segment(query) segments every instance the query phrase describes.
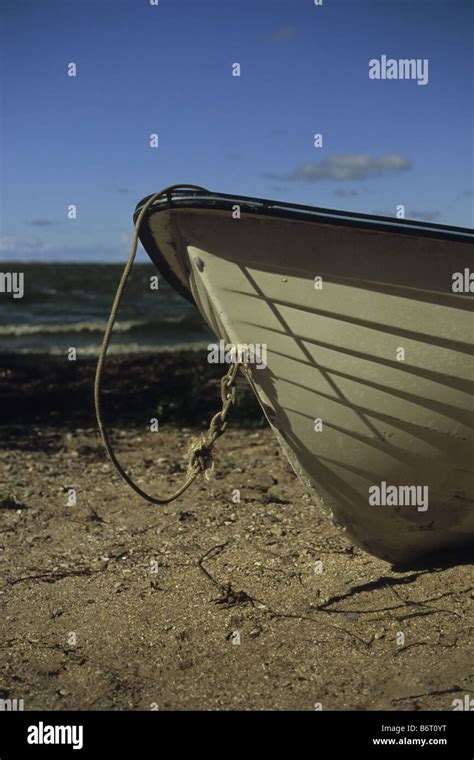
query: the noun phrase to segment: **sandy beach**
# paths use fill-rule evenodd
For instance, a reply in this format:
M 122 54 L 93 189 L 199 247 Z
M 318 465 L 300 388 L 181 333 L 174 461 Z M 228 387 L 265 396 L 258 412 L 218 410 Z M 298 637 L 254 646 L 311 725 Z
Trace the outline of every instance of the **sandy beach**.
M 1 433 L 0 603 L 2 608 L 1 699 L 23 699 L 25 709 L 240 710 L 449 710 L 472 689 L 470 636 L 473 594 L 472 567 L 468 559 L 398 570 L 352 546 L 311 501 L 289 467 L 250 397 L 241 389 L 242 400 L 225 435 L 216 443 L 214 478 L 194 484 L 180 500 L 161 508 L 141 501 L 120 480 L 107 460 L 95 428 L 90 404 L 92 361 L 70 366 L 62 360 L 3 357 L 1 361 L 1 393 L 8 398 Z M 119 457 L 140 484 L 159 494 L 167 494 L 183 479 L 188 441 L 217 407 L 217 369 L 202 367 L 196 356 L 183 354 L 177 360 L 168 357 L 113 359 L 106 374 L 107 408 Z M 192 377 L 200 379 L 192 387 L 193 406 L 176 405 L 157 433 L 148 432 L 146 423 L 170 387 L 188 386 Z

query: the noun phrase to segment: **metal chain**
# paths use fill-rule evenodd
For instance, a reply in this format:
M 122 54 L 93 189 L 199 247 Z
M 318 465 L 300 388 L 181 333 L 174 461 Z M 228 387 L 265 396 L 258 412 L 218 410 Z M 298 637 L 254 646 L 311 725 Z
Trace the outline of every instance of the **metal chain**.
M 217 439 L 225 432 L 228 423 L 227 418 L 231 408 L 235 402 L 236 394 L 236 376 L 240 365 L 236 363 L 230 365 L 229 369 L 220 381 L 222 409 L 213 416 L 210 421 L 207 433 L 200 436 L 191 443 L 189 454 L 188 474 L 197 468 L 198 472 L 209 473 L 212 471 L 213 464 L 212 457 L 212 449 Z

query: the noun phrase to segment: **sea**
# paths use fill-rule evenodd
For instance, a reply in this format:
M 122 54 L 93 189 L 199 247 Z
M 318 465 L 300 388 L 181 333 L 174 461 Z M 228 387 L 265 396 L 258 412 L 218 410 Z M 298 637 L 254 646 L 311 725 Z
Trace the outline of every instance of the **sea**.
M 71 347 L 76 348 L 78 358 L 97 356 L 112 302 L 123 268 L 121 264 L 40 263 L 0 262 L 0 273 L 23 273 L 24 292 L 22 298 L 14 298 L 12 293 L 0 292 L 0 354 L 39 354 L 62 355 Z M 205 348 L 213 337 L 196 308 L 180 296 L 159 276 L 158 289 L 150 288 L 151 278 L 159 274 L 151 264 L 136 264 L 132 269 L 119 311 L 109 352 L 118 355 Z

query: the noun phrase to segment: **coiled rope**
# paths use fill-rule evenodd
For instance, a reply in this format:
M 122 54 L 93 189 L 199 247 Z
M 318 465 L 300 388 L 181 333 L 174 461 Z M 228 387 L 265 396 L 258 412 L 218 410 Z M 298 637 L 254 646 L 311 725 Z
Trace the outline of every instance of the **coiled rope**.
M 97 363 L 94 385 L 94 402 L 96 417 L 101 437 L 107 452 L 117 472 L 128 485 L 140 496 L 153 504 L 164 505 L 170 503 L 184 493 L 201 472 L 209 478 L 213 468 L 212 449 L 216 440 L 226 430 L 228 413 L 235 401 L 236 386 L 235 379 L 239 367 L 238 363 L 230 364 L 229 370 L 221 379 L 221 393 L 222 409 L 212 417 L 207 431 L 192 439 L 188 451 L 188 463 L 185 482 L 170 496 L 162 498 L 152 496 L 142 489 L 127 473 L 118 460 L 111 444 L 108 433 L 103 421 L 101 391 L 102 378 L 105 361 L 121 299 L 136 255 L 141 225 L 146 213 L 155 200 L 177 189 L 193 189 L 206 192 L 202 187 L 195 185 L 172 185 L 150 196 L 141 209 L 135 223 L 130 253 L 119 282 L 108 319 Z

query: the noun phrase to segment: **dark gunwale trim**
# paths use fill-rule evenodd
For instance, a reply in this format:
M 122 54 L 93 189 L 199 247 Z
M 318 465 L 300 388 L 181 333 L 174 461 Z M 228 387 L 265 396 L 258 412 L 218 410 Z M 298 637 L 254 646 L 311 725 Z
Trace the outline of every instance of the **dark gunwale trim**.
M 228 211 L 236 204 L 241 207 L 241 212 L 280 218 L 300 220 L 308 222 L 322 223 L 367 229 L 456 240 L 460 242 L 474 242 L 474 228 L 435 224 L 425 222 L 374 215 L 288 203 L 280 201 L 219 193 L 184 190 L 174 190 L 164 198 L 157 199 L 148 210 L 146 217 L 161 210 L 188 208 L 203 210 Z M 137 204 L 134 214 L 135 221 L 140 209 L 150 196 L 149 195 Z
M 158 212 L 176 209 L 210 210 L 230 212 L 233 205 L 239 205 L 242 213 L 282 219 L 294 220 L 384 232 L 419 236 L 465 243 L 474 243 L 474 229 L 406 220 L 395 219 L 387 217 L 301 205 L 257 198 L 204 191 L 183 190 L 170 191 L 167 196 L 156 200 L 148 209 L 139 232 L 140 241 L 160 273 L 179 294 L 195 305 L 191 292 L 179 281 L 168 266 L 151 233 L 148 223 L 150 216 Z M 142 206 L 152 195 L 148 195 L 137 204 L 133 217 L 135 223 Z

